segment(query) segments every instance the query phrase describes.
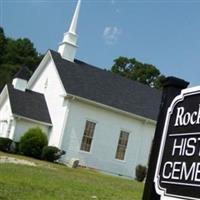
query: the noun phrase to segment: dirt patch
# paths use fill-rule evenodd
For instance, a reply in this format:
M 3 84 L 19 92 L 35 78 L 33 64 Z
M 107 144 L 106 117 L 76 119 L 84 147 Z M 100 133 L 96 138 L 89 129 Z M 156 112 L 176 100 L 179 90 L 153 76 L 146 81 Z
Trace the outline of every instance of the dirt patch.
M 4 156 L 0 156 L 0 164 L 3 163 L 9 163 L 18 164 L 32 166 L 38 166 L 33 162 L 21 159 L 19 159 L 12 157 Z

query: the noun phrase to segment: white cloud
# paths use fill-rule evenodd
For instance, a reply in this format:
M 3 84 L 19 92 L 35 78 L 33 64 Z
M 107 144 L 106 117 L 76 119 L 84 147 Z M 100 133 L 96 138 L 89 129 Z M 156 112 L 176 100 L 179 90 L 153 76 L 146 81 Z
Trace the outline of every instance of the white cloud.
M 112 26 L 109 26 L 105 27 L 105 28 L 103 32 L 103 37 L 105 41 L 106 44 L 114 44 L 118 41 L 119 37 L 122 33 L 122 32 L 119 28 L 115 26 L 111 27 Z

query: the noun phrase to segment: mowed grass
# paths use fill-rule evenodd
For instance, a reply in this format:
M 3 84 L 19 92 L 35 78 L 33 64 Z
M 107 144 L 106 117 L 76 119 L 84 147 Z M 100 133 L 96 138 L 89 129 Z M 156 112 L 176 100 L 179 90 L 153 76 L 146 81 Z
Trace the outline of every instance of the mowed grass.
M 20 159 L 25 159 L 34 162 L 39 166 L 33 167 L 29 166 L 12 164 L 0 164 L 0 200 L 90 200 L 94 199 L 99 200 L 139 200 L 142 198 L 143 184 L 137 182 L 133 180 L 129 180 L 117 177 L 110 176 L 102 174 L 94 170 L 78 168 L 79 169 L 71 169 L 61 165 L 40 161 L 33 159 L 21 156 L 17 156 L 0 152 L 0 156 L 9 156 L 16 157 Z

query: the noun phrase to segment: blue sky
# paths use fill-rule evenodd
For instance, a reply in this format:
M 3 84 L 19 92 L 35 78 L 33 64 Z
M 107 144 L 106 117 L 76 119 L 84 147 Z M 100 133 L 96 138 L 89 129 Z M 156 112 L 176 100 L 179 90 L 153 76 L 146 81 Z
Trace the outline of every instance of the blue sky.
M 82 0 L 80 15 L 78 23 L 78 45 L 77 58 L 102 68 L 109 68 L 113 65 L 113 60 L 119 56 L 134 57 L 140 61 L 153 64 L 164 74 L 168 76 L 176 76 L 184 79 L 190 82 L 192 86 L 200 84 L 200 12 L 200 0 L 123 0 Z M 76 5 L 76 0 L 50 0 L 46 1 L 36 0 L 0 0 L 0 26 L 2 26 L 7 36 L 15 38 L 24 37 L 28 37 L 34 43 L 37 50 L 43 54 L 48 49 L 58 50 L 58 43 L 62 41 L 63 33 L 67 31 Z

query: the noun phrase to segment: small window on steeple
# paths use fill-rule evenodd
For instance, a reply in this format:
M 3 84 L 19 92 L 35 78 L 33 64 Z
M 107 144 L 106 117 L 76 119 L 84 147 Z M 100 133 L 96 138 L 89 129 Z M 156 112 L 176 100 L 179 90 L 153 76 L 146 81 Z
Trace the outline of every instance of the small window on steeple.
M 44 84 L 44 89 L 47 89 L 48 85 L 48 78 L 47 78 Z

